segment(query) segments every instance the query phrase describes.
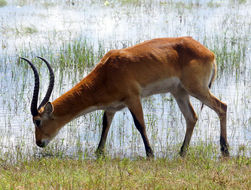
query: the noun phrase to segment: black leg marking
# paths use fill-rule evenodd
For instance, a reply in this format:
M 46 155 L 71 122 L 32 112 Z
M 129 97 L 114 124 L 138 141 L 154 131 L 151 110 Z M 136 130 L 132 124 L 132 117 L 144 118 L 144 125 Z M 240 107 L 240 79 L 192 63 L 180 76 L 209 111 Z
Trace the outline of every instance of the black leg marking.
M 221 151 L 223 155 L 223 156 L 228 157 L 229 155 L 228 146 L 229 146 L 224 138 L 221 136 L 220 139 Z
M 107 127 L 107 116 L 106 112 L 104 112 L 103 119 L 102 123 L 103 127 Z
M 99 157 L 104 155 L 104 149 L 107 136 L 111 123 L 112 120 L 115 113 L 110 113 L 104 112 L 103 118 L 103 122 L 102 125 L 103 125 L 101 137 L 96 153 L 97 156 Z
M 189 147 L 185 148 L 185 143 L 184 142 L 186 142 L 186 136 L 185 138 L 183 144 L 180 150 L 179 154 L 181 157 L 185 157 L 186 156 L 187 148 Z
M 149 143 L 149 141 L 146 135 L 145 128 L 146 127 L 142 126 L 134 114 L 131 111 L 131 113 L 133 117 L 134 123 L 136 127 L 140 133 L 143 139 L 143 140 L 145 147 L 147 157 L 154 157 L 154 155 Z

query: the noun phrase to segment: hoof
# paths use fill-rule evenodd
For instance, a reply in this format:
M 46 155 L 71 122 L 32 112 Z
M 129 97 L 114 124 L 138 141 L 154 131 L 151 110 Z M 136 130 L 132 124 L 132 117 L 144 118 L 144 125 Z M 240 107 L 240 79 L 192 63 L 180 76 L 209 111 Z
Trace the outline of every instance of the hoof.
M 228 149 L 221 149 L 222 156 L 225 157 L 229 157 L 230 155 Z
M 228 148 L 229 146 L 226 140 L 222 137 L 220 137 L 220 141 L 221 149 L 222 156 L 227 157 L 229 157 L 229 153 Z
M 186 152 L 184 151 L 180 151 L 179 154 L 183 159 L 186 155 Z
M 147 152 L 146 151 L 147 158 L 151 158 L 150 159 L 154 158 L 154 154 L 152 150 L 151 150 Z
M 105 157 L 104 150 L 96 150 L 96 152 L 95 153 L 97 158 L 99 159 L 100 158 L 104 158 Z

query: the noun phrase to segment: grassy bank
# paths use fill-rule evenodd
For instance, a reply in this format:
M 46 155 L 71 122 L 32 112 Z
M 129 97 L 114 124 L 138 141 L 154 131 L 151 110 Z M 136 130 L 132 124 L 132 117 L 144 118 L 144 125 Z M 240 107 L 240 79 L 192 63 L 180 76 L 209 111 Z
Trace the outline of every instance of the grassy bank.
M 35 186 L 38 189 L 251 189 L 251 159 L 244 157 L 238 157 L 226 159 L 221 159 L 217 158 L 213 159 L 206 156 L 190 154 L 187 158 L 183 159 L 179 157 L 170 159 L 165 159 L 147 160 L 139 158 L 134 160 L 124 159 L 81 160 L 50 158 L 44 158 L 27 162 L 23 162 L 13 165 L 4 164 L 0 162 L 0 189 L 34 189 Z

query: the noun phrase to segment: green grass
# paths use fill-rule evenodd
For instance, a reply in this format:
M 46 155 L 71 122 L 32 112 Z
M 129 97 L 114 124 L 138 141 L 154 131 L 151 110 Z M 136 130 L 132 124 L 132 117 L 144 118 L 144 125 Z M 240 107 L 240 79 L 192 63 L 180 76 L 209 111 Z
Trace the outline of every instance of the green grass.
M 139 0 L 120 0 L 119 2 L 123 5 L 129 5 L 127 4 L 136 5 L 140 5 L 142 2 Z
M 250 189 L 251 185 L 251 158 L 245 155 L 249 155 L 244 146 L 240 148 L 237 156 L 229 158 L 222 158 L 218 156 L 218 152 L 213 144 L 209 145 L 202 144 L 194 146 L 191 146 L 185 159 L 178 156 L 157 158 L 150 160 L 140 157 L 130 159 L 126 158 L 123 159 L 107 157 L 100 159 L 66 156 L 63 150 L 54 151 L 50 154 L 45 154 L 41 157 L 36 156 L 37 154 L 28 157 L 24 155 L 18 158 L 15 163 L 9 160 L 10 154 L 0 153 L 0 189 L 37 189 Z M 16 154 L 22 154 L 21 148 Z
M 247 3 L 247 0 L 231 0 L 230 2 L 232 3 L 243 4 Z
M 203 42 L 203 44 L 215 53 L 216 59 L 216 61 L 218 68 L 219 73 L 222 73 L 223 71 L 227 73 L 232 73 L 234 72 L 238 74 L 243 71 L 243 63 L 245 63 L 248 56 L 248 37 L 245 33 L 241 38 L 236 35 L 229 36 L 226 31 L 220 36 L 215 36 L 207 39 L 206 36 Z
M 0 7 L 3 7 L 7 5 L 7 1 L 5 0 L 0 0 Z
M 77 160 L 72 159 L 46 158 L 38 159 L 27 162 L 23 162 L 13 165 L 0 164 L 0 189 L 34 189 L 35 186 L 38 189 L 249 189 L 251 186 L 251 159 L 244 157 L 225 159 L 212 159 L 203 156 L 199 157 L 191 155 L 184 159 L 179 157 L 171 159 L 164 159 L 148 160 L 139 158 L 135 160 L 125 159 Z
M 22 33 L 25 34 L 33 34 L 38 32 L 38 31 L 35 26 L 29 26 L 27 27 L 23 27 L 22 29 Z
M 85 39 L 83 40 L 75 40 L 71 43 L 63 44 L 60 51 L 59 58 L 60 66 L 63 67 L 74 67 L 81 70 L 85 68 L 86 66 L 89 67 L 93 67 L 95 63 L 95 59 L 94 48 L 92 44 L 88 44 L 86 40 Z

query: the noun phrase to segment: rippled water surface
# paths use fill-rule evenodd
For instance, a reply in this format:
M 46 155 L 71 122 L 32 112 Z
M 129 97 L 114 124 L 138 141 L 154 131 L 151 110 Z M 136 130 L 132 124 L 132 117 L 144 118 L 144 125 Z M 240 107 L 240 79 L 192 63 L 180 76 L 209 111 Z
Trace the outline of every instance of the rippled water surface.
M 142 41 L 158 37 L 191 36 L 212 50 L 217 55 L 218 76 L 212 87 L 213 94 L 228 104 L 227 132 L 232 155 L 237 154 L 240 148 L 245 146 L 250 155 L 251 137 L 251 45 L 250 40 L 251 28 L 251 6 L 249 1 L 234 1 L 188 0 L 184 1 L 174 0 L 154 0 L 83 1 L 20 1 L 8 1 L 6 6 L 0 7 L 0 152 L 16 157 L 20 155 L 16 152 L 25 152 L 30 155 L 55 154 L 63 152 L 69 155 L 82 155 L 92 156 L 97 146 L 101 133 L 102 111 L 93 112 L 75 120 L 65 126 L 46 149 L 37 148 L 34 142 L 34 128 L 29 110 L 34 81 L 31 69 L 25 64 L 19 61 L 18 56 L 24 56 L 33 60 L 38 68 L 41 79 L 40 99 L 42 99 L 48 85 L 48 73 L 45 66 L 33 57 L 42 55 L 50 61 L 55 71 L 55 88 L 52 94 L 51 101 L 64 93 L 85 76 L 98 62 L 104 53 L 111 49 L 127 47 Z M 183 117 L 174 99 L 168 94 L 162 94 L 142 99 L 149 140 L 157 156 L 176 155 L 184 137 L 186 124 Z M 132 118 L 126 108 L 116 114 L 108 136 L 106 147 L 108 154 L 112 156 L 132 157 L 138 155 L 145 156 L 144 147 L 140 136 L 133 124 Z M 220 130 L 218 117 L 213 111 L 206 107 L 200 112 L 201 103 L 191 97 L 192 103 L 199 118 L 190 144 L 211 143 L 219 149 L 219 138 Z

